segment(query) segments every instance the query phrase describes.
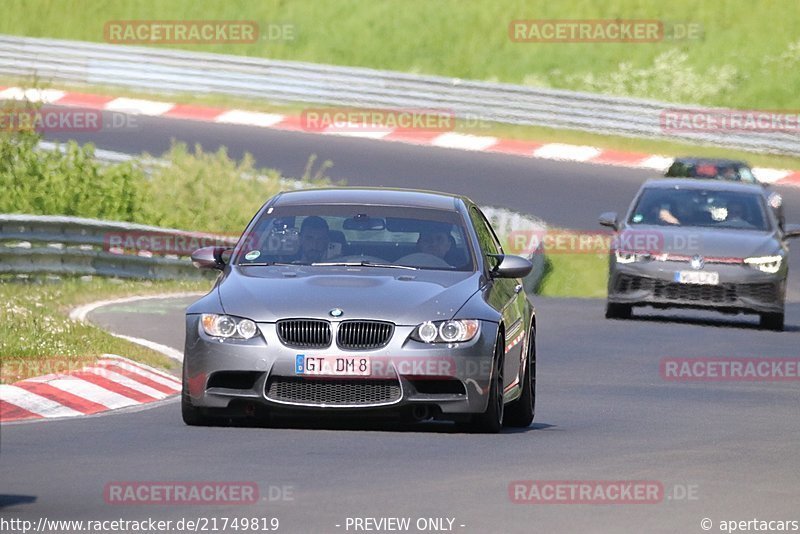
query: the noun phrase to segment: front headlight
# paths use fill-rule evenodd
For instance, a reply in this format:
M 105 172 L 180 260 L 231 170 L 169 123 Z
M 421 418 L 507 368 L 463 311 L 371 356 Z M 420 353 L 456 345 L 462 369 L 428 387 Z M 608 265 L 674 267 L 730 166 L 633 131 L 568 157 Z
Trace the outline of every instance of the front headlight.
M 480 321 L 476 320 L 449 320 L 447 321 L 438 321 L 434 322 L 428 321 L 417 326 L 411 334 L 411 338 L 426 343 L 451 343 L 468 341 L 474 338 L 480 330 Z
M 259 330 L 255 322 L 249 319 L 235 317 L 226 315 L 210 314 L 202 314 L 201 319 L 201 324 L 204 331 L 209 336 L 220 338 L 249 339 L 257 335 Z
M 780 268 L 782 260 L 782 256 L 765 256 L 761 257 L 744 258 L 744 263 L 763 272 L 771 274 L 777 273 Z

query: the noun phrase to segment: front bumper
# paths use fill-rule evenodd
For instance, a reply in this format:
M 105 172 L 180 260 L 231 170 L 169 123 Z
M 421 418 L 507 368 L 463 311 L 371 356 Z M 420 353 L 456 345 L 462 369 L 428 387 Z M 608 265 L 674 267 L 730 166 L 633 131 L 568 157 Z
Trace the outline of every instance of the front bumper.
M 620 264 L 612 260 L 608 286 L 608 302 L 633 305 L 650 305 L 654 307 L 675 307 L 709 309 L 731 312 L 760 313 L 783 313 L 786 288 L 786 272 L 785 268 L 774 274 L 764 273 L 745 265 L 714 263 L 705 264 L 704 270 L 719 273 L 719 285 L 690 284 L 677 282 L 675 276 L 677 272 L 692 270 L 687 262 L 655 261 Z
M 443 414 L 463 414 L 484 412 L 487 406 L 492 360 L 498 324 L 483 321 L 478 336 L 469 342 L 450 345 L 442 344 L 427 344 L 408 339 L 414 327 L 396 326 L 390 342 L 382 349 L 349 351 L 338 348 L 335 342 L 325 349 L 299 349 L 286 346 L 279 339 L 275 323 L 258 323 L 261 335 L 248 340 L 218 340 L 205 334 L 199 324 L 200 315 L 186 315 L 186 340 L 184 356 L 184 385 L 192 406 L 203 408 L 228 408 L 232 402 L 246 401 L 276 409 L 303 409 L 336 411 L 396 408 L 418 405 L 434 408 Z M 307 356 L 365 356 L 370 358 L 374 369 L 379 365 L 383 372 L 370 377 L 308 377 L 294 373 L 298 353 Z M 334 331 L 338 323 L 331 321 Z

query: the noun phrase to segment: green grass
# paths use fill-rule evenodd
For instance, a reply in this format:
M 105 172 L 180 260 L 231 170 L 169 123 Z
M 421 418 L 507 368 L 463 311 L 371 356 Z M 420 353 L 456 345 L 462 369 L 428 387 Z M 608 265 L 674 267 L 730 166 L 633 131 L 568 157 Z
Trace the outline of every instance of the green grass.
M 604 298 L 607 294 L 606 289 L 608 273 L 608 256 L 604 254 L 552 254 L 547 256 L 548 266 L 545 276 L 540 285 L 539 295 L 549 297 L 565 297 Z
M 545 256 L 544 274 L 540 281 L 536 291 L 539 295 L 551 297 L 570 297 L 601 298 L 606 296 L 606 288 L 608 273 L 608 246 L 610 242 L 610 235 L 594 232 L 586 233 L 553 227 L 548 227 L 545 234 L 541 230 L 531 229 L 529 235 L 518 228 L 496 228 L 505 253 L 521 255 L 527 257 L 536 246 L 538 241 L 543 240 Z M 526 237 L 519 241 L 521 235 Z M 586 241 L 580 240 L 583 235 Z M 516 239 L 516 243 L 509 240 Z
M 105 22 L 129 19 L 166 20 L 251 20 L 265 28 L 267 24 L 287 24 L 293 27 L 294 39 L 262 39 L 255 43 L 172 45 L 165 46 L 212 52 L 376 68 L 647 97 L 679 102 L 763 109 L 800 109 L 800 46 L 796 22 L 797 3 L 792 0 L 701 2 L 694 0 L 609 0 L 605 2 L 525 0 L 466 2 L 458 0 L 293 0 L 175 1 L 141 0 L 133 2 L 74 0 L 6 0 L 0 24 L 0 33 L 75 39 L 103 42 Z M 509 22 L 519 19 L 658 19 L 669 23 L 688 22 L 702 25 L 702 39 L 651 43 L 515 43 L 508 36 Z
M 70 310 L 78 305 L 98 300 L 135 295 L 193 291 L 208 291 L 213 282 L 207 280 L 158 282 L 140 281 L 125 281 L 95 278 L 87 281 L 76 279 L 37 281 L 14 281 L 6 279 L 0 282 L 0 345 L 2 349 L 0 373 L 0 383 L 9 383 L 54 371 L 74 370 L 92 362 L 105 353 L 115 354 L 158 367 L 169 369 L 176 366 L 174 361 L 159 353 L 115 337 L 90 324 L 73 322 L 68 317 Z

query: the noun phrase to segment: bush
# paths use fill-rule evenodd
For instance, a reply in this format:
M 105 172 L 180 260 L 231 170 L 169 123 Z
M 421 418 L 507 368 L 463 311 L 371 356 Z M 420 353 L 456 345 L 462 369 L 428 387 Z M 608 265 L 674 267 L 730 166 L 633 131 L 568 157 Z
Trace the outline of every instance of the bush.
M 94 159 L 94 149 L 90 144 L 82 147 L 71 141 L 62 150 L 46 151 L 36 149 L 40 138 L 35 132 L 22 131 L 0 135 L 0 188 L 4 194 L 0 196 L 0 212 L 46 215 L 70 215 L 128 221 L 136 220 L 144 200 L 141 187 L 145 176 L 141 170 L 130 164 L 103 166 Z
M 255 168 L 253 156 L 245 154 L 241 161 L 230 159 L 225 148 L 209 154 L 198 145 L 192 154 L 185 144 L 175 143 L 159 164 L 142 160 L 106 166 L 95 159 L 93 146 L 70 142 L 59 150 L 48 151 L 39 149 L 40 135 L 32 131 L 0 132 L 0 191 L 0 212 L 42 215 L 68 215 L 149 224 L 188 230 L 235 234 L 241 232 L 259 207 L 286 184 L 276 170 Z M 326 162 L 313 174 L 313 155 L 302 181 L 306 185 L 323 185 L 331 183 L 324 175 L 331 162 Z

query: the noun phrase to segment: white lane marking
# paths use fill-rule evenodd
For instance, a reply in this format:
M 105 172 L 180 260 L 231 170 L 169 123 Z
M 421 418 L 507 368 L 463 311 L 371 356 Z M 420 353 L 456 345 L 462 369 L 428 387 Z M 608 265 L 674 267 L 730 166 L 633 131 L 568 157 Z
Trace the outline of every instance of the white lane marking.
M 83 415 L 82 413 L 67 407 L 57 402 L 13 385 L 0 385 L 0 399 L 33 413 L 46 417 L 71 417 Z
M 119 408 L 134 405 L 142 403 L 82 379 L 64 374 L 57 378 L 50 378 L 46 380 L 30 379 L 33 381 L 41 381 L 61 390 L 83 398 L 95 403 L 100 404 L 110 409 Z
M 155 399 L 163 399 L 169 395 L 142 383 L 113 371 L 107 367 L 87 367 L 83 371 L 102 377 L 151 397 Z
M 180 380 L 172 376 L 165 373 L 160 373 L 152 372 L 149 368 L 145 368 L 139 365 L 123 361 L 117 361 L 101 360 L 96 364 L 100 366 L 112 368 L 116 367 L 129 372 L 134 373 L 142 377 L 172 389 L 176 391 L 180 390 L 181 384 Z
M 653 155 L 643 160 L 636 166 L 644 168 L 653 169 L 663 173 L 670 167 L 675 158 L 657 155 Z
M 167 293 L 150 295 L 126 297 L 97 301 L 85 304 L 75 308 L 69 313 L 69 318 L 74 321 L 85 322 L 87 315 L 96 309 L 103 306 L 115 304 L 121 304 L 145 300 L 155 299 L 178 298 L 200 296 L 206 294 L 205 292 L 179 292 L 175 293 Z
M 584 162 L 594 158 L 601 154 L 601 150 L 595 147 L 555 143 L 550 143 L 537 148 L 532 155 L 537 158 L 541 158 L 559 160 Z
M 192 297 L 199 296 L 206 294 L 205 292 L 183 292 L 181 293 L 174 293 L 140 296 L 128 297 L 98 301 L 86 304 L 73 309 L 69 314 L 70 320 L 81 322 L 86 322 L 86 318 L 89 313 L 102 306 L 126 303 L 144 300 L 156 299 Z M 114 336 L 135 343 L 160 353 L 179 362 L 183 362 L 183 352 L 171 347 L 144 339 L 108 332 Z
M 156 116 L 164 114 L 176 105 L 171 103 L 121 97 L 108 102 L 105 106 L 106 110 L 118 111 L 123 113 L 147 115 Z
M 271 127 L 285 119 L 284 115 L 268 113 L 254 112 L 239 110 L 234 109 L 223 113 L 213 119 L 213 122 L 254 126 L 261 127 Z
M 446 132 L 434 138 L 430 143 L 434 146 L 475 151 L 482 151 L 496 144 L 498 139 L 494 137 L 463 134 L 452 132 Z
M 140 345 L 160 353 L 170 358 L 179 362 L 183 362 L 183 352 L 168 346 L 144 339 L 125 335 L 107 332 L 115 337 L 129 341 Z
M 340 126 L 333 126 L 326 129 L 323 133 L 327 135 L 335 135 L 339 136 L 363 138 L 376 139 L 381 139 L 394 132 L 394 130 L 389 129 L 371 128 L 355 124 L 347 124 Z
M 754 175 L 760 182 L 767 183 L 774 183 L 790 175 L 794 171 L 781 169 L 759 168 L 758 167 L 752 169 Z
M 10 87 L 0 92 L 0 100 L 26 100 L 31 102 L 52 103 L 58 101 L 66 95 L 67 92 L 53 89 L 24 89 L 17 87 Z

